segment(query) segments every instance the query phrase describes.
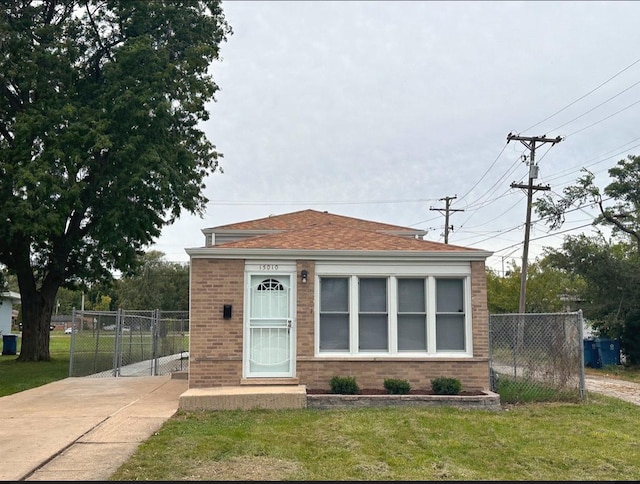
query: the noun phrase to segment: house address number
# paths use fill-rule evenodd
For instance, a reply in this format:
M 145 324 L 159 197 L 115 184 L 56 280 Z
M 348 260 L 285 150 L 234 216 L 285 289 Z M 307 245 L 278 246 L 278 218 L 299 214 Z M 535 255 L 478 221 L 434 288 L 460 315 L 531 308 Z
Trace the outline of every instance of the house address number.
M 276 264 L 262 264 L 259 266 L 261 271 L 277 271 L 279 266 Z

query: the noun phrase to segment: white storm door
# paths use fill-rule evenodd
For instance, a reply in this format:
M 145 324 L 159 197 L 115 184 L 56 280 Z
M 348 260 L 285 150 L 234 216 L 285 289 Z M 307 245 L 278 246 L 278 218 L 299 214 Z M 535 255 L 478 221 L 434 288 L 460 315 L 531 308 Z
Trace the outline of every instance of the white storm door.
M 247 356 L 247 377 L 293 377 L 292 354 L 293 337 L 292 296 L 290 275 L 252 275 L 250 279 L 249 296 L 249 308 Z

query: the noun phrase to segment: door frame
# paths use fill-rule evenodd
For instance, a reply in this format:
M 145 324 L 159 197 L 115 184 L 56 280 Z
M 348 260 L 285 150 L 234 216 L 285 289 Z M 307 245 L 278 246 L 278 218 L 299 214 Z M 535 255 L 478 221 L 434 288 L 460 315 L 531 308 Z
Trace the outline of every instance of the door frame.
M 245 263 L 243 299 L 243 352 L 242 357 L 243 379 L 294 378 L 296 374 L 296 345 L 297 323 L 297 292 L 296 263 L 291 261 L 273 261 L 253 261 Z M 291 324 L 289 336 L 290 352 L 290 360 L 289 371 L 287 375 L 269 376 L 250 374 L 250 326 L 251 281 L 253 276 L 267 277 L 276 277 L 288 276 L 290 285 L 289 301 Z

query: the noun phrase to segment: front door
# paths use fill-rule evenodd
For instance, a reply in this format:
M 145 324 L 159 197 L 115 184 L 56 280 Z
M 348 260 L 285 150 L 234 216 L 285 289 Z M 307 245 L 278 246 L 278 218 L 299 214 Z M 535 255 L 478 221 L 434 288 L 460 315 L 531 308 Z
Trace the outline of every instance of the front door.
M 247 341 L 245 356 L 246 377 L 293 377 L 293 364 L 292 351 L 294 338 L 293 317 L 293 293 L 290 275 L 277 274 L 269 275 L 262 274 L 258 275 L 252 274 L 250 278 L 248 301 Z

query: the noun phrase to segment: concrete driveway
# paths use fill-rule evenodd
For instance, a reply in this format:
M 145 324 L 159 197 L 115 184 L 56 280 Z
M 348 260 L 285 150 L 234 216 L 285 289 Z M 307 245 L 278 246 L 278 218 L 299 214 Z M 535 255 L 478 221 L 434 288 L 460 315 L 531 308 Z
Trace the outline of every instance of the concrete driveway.
M 62 481 L 106 480 L 134 453 L 138 446 L 162 426 L 178 410 L 179 396 L 188 389 L 187 379 L 172 379 L 170 375 L 158 376 L 97 378 L 83 377 L 69 378 L 0 398 L 0 480 L 8 481 L 33 480 Z

